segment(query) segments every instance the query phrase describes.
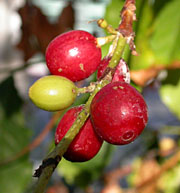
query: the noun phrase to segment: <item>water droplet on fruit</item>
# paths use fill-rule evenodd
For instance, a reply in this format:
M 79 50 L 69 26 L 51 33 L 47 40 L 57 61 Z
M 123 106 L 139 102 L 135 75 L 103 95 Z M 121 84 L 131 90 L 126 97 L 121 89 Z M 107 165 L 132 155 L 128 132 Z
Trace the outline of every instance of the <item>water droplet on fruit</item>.
M 78 53 L 78 48 L 76 47 L 74 48 L 69 50 L 70 57 L 71 56 L 76 56 Z
M 122 115 L 125 115 L 127 113 L 124 111 L 123 110 Z
M 49 93 L 49 95 L 54 96 L 52 95 L 57 95 L 58 94 L 57 90 L 50 90 Z

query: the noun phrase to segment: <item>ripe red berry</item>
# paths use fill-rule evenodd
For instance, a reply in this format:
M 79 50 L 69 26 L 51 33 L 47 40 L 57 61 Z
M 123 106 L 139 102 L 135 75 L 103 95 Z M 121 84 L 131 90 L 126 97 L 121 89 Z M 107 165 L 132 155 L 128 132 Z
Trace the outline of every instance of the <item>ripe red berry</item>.
M 87 161 L 91 159 L 97 154 L 101 147 L 103 142 L 103 140 L 99 138 L 97 134 L 95 132 L 92 126 L 90 119 L 88 119 L 68 148 L 64 155 L 64 158 L 70 161 L 75 162 L 82 162 Z M 68 110 L 61 120 L 56 130 L 55 137 L 55 144 L 59 143 L 70 128 L 74 122 L 76 118 L 82 109 L 84 107 L 80 106 L 77 106 L 79 107 L 70 108 L 72 109 Z
M 142 96 L 135 88 L 128 84 L 123 82 L 114 82 L 107 85 L 98 92 L 95 96 L 91 104 L 91 119 L 95 130 L 100 137 L 104 140 L 112 144 L 121 145 L 130 143 L 138 137 L 145 127 L 147 123 L 148 118 L 147 107 L 145 102 Z
M 46 59 L 47 65 L 51 73 L 55 75 L 59 75 L 64 76 L 68 78 L 73 81 L 77 81 L 82 80 L 90 76 L 97 68 L 100 62 L 101 58 L 101 49 L 97 46 L 96 39 L 94 36 L 89 33 L 85 31 L 78 30 L 74 30 L 60 35 L 58 36 L 53 40 L 52 40 L 47 48 L 46 53 Z
M 120 81 L 128 83 L 130 83 L 130 73 L 129 68 L 125 61 L 122 58 L 116 68 L 116 70 L 113 77 L 112 82 Z M 102 59 L 100 65 L 98 67 L 97 78 L 99 79 L 103 74 L 106 68 L 110 61 L 111 57 L 106 57 Z

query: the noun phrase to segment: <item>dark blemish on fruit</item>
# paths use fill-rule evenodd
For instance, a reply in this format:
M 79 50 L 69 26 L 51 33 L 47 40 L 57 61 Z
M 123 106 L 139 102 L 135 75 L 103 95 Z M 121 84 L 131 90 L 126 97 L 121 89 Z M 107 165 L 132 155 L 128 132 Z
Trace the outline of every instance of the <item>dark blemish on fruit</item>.
M 122 140 L 125 141 L 129 141 L 133 139 L 134 137 L 134 131 L 132 130 L 128 131 L 126 131 L 122 136 Z
M 72 92 L 75 93 L 76 93 L 76 91 L 73 87 Z

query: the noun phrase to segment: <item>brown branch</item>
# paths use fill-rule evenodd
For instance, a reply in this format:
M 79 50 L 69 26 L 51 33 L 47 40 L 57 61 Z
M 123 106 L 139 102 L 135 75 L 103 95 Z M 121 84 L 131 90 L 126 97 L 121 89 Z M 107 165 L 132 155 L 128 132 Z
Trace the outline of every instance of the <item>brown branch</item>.
M 175 153 L 172 157 L 159 167 L 159 169 L 156 168 L 156 172 L 152 172 L 151 176 L 146 179 L 143 179 L 142 182 L 135 186 L 137 187 L 134 188 L 126 189 L 125 188 L 123 192 L 128 193 L 139 193 L 141 189 L 147 187 L 152 184 L 156 183 L 156 180 L 161 177 L 162 174 L 168 170 L 173 168 L 180 160 L 180 152 L 179 148 L 178 151 L 176 148 L 176 155 Z M 110 186 L 114 185 L 118 185 L 118 180 L 124 177 L 132 172 L 133 168 L 131 165 L 126 165 L 121 168 L 118 168 L 105 174 L 103 177 L 105 184 L 104 190 L 108 189 Z M 147 157 L 147 159 L 152 160 L 155 156 L 159 155 L 160 151 L 156 152 L 155 150 L 155 152 L 151 152 Z
M 136 19 L 136 15 L 135 12 L 136 8 L 135 4 L 135 0 L 126 0 L 125 4 L 122 10 L 120 15 L 122 19 L 120 24 L 118 28 L 118 30 L 125 38 L 126 36 L 127 42 L 128 42 L 133 55 L 138 55 L 136 51 L 136 48 L 134 42 L 135 33 L 133 31 L 133 21 L 137 20 Z
M 145 86 L 148 81 L 152 79 L 157 77 L 157 76 L 161 70 L 170 69 L 179 69 L 180 67 L 180 62 L 178 61 L 173 62 L 171 65 L 168 66 L 160 65 L 155 66 L 154 64 L 153 66 L 146 69 L 136 70 L 131 70 L 131 78 L 137 85 L 141 86 Z
M 46 125 L 40 134 L 29 144 L 25 147 L 19 152 L 15 155 L 11 157 L 7 158 L 7 159 L 0 162 L 0 166 L 3 166 L 12 162 L 18 159 L 24 155 L 31 151 L 35 148 L 40 145 L 40 144 L 44 139 L 53 127 L 55 123 L 59 118 L 63 111 L 60 111 L 55 114 L 54 114 L 50 120 Z
M 114 182 L 118 182 L 118 180 L 131 173 L 132 171 L 132 167 L 131 165 L 127 165 L 121 168 L 117 168 L 107 173 L 103 176 L 103 178 L 106 184 L 113 184 Z
M 132 172 L 132 166 L 130 165 L 126 165 L 121 168 L 117 168 L 111 171 L 106 173 L 105 175 L 104 173 L 103 179 L 105 183 L 105 185 L 102 190 L 101 193 L 113 193 L 111 192 L 118 193 L 122 193 L 124 192 L 120 185 L 119 184 L 119 179 L 123 178 L 124 177 Z
M 160 170 L 153 175 L 149 178 L 136 186 L 135 188 L 135 192 L 139 192 L 140 189 L 145 187 L 159 179 L 163 173 L 170 169 L 172 169 L 180 160 L 180 150 L 170 158 L 163 164 L 161 165 Z
M 128 37 L 132 35 L 134 33 L 133 31 L 133 27 L 132 25 L 134 20 L 136 20 L 135 10 L 136 10 L 135 4 L 135 0 L 126 0 L 125 4 L 122 10 L 120 15 L 122 19 L 120 24 L 118 28 L 118 30 L 124 37 Z

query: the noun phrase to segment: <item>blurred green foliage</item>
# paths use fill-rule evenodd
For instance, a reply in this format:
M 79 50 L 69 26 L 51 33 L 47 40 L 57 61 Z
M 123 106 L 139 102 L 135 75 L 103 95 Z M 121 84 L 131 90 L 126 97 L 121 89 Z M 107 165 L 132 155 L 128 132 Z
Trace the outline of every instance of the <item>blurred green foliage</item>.
M 24 117 L 21 111 L 21 106 L 22 108 L 23 101 L 19 95 L 14 83 L 13 77 L 9 77 L 2 82 L 1 81 L 0 88 L 0 119 L 0 163 L 5 161 L 10 157 L 14 156 L 18 153 L 29 143 L 29 139 L 31 135 L 30 130 L 25 127 L 25 122 Z M 2 192 L 7 192 L 20 193 L 24 191 L 28 184 L 30 184 L 32 172 L 32 165 L 29 160 L 29 156 L 27 155 L 22 157 L 14 162 L 7 164 L 0 165 L 0 188 Z
M 123 57 L 126 59 L 131 70 L 147 69 L 147 68 L 155 66 L 171 67 L 174 63 L 180 64 L 180 1 L 178 0 L 137 0 L 137 10 L 136 12 L 137 20 L 134 24 L 134 30 L 136 34 L 135 38 L 135 42 L 139 56 L 132 56 L 128 48 Z M 16 154 L 28 144 L 31 136 L 31 132 L 26 126 L 22 108 L 24 103 L 23 99 L 19 95 L 14 82 L 14 78 L 11 76 L 0 83 L 0 162 Z M 112 152 L 114 147 L 105 143 L 102 149 L 98 155 L 93 159 L 85 163 L 72 163 L 65 160 L 62 160 L 57 170 L 58 174 L 62 175 L 68 184 L 85 187 L 94 181 L 100 178 L 104 169 L 112 158 Z M 32 170 L 32 165 L 29 160 L 29 155 L 27 155 L 7 165 L 0 166 L 0 192 L 23 193 L 31 182 Z M 169 70 L 165 69 L 167 73 L 167 77 L 161 82 L 161 87 L 159 91 L 160 96 L 165 105 L 180 119 L 180 70 L 175 69 Z M 161 189 L 163 193 L 178 193 L 180 184 L 179 169 L 179 164 L 174 169 L 167 172 L 165 174 L 161 180 L 162 184 Z M 107 6 L 104 18 L 115 28 L 117 28 L 120 20 L 120 11 L 125 0 L 111 0 Z M 75 105 L 78 105 L 85 102 L 88 98 L 88 94 L 77 99 Z M 102 52 L 103 58 L 107 53 L 109 48 L 109 44 L 102 47 Z M 148 151 L 150 151 L 153 145 L 149 147 Z M 178 126 L 175 130 L 179 130 Z M 170 128 L 167 132 L 171 132 Z

